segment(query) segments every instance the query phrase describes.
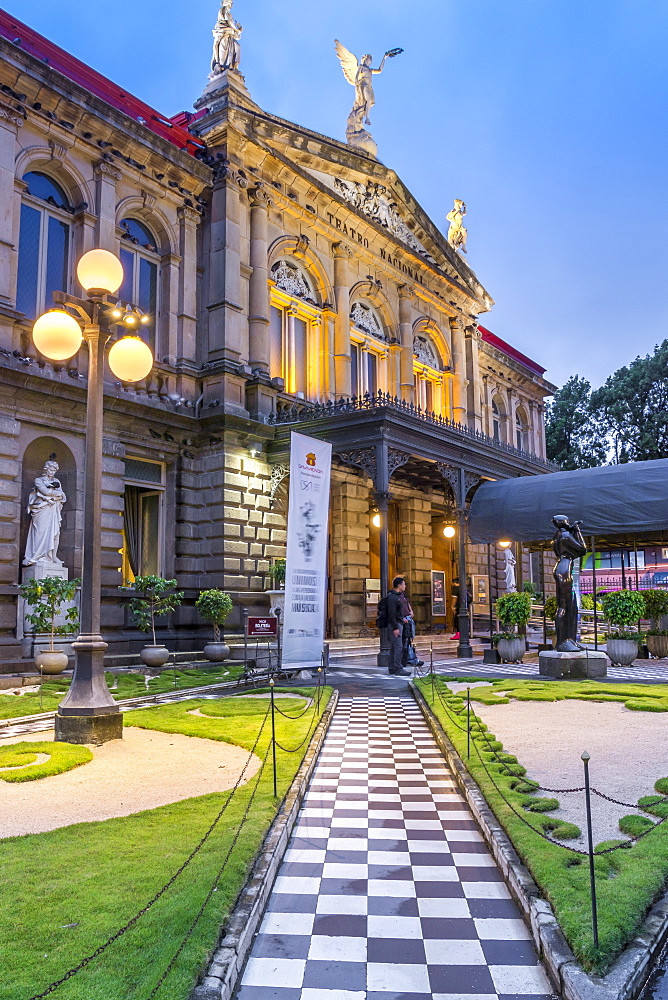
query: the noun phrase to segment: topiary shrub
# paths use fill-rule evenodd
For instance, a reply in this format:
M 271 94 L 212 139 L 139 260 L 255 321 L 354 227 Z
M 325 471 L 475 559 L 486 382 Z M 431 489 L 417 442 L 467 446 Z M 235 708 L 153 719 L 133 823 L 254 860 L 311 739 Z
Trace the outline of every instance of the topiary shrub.
M 604 594 L 602 601 L 603 612 L 606 619 L 615 630 L 608 634 L 610 638 L 614 638 L 638 640 L 637 624 L 645 612 L 645 601 L 641 592 L 630 590 L 622 590 Z
M 156 645 L 155 619 L 177 609 L 182 603 L 184 593 L 173 589 L 178 585 L 175 579 L 170 580 L 154 575 L 137 576 L 131 585 L 138 596 L 132 597 L 129 601 L 130 609 L 139 629 L 146 632 L 152 631 L 153 645 Z
M 501 596 L 496 602 L 496 613 L 505 630 L 503 635 L 507 634 L 512 637 L 527 624 L 531 614 L 531 594 L 512 592 Z
M 233 608 L 233 601 L 229 595 L 218 589 L 209 589 L 201 592 L 196 602 L 196 609 L 203 618 L 212 623 L 215 643 L 220 642 L 220 626 L 223 625 Z
M 663 634 L 659 628 L 659 619 L 668 613 L 668 591 L 657 589 L 651 589 L 641 593 L 644 601 L 644 610 L 643 617 L 650 621 L 650 629 L 649 634 Z

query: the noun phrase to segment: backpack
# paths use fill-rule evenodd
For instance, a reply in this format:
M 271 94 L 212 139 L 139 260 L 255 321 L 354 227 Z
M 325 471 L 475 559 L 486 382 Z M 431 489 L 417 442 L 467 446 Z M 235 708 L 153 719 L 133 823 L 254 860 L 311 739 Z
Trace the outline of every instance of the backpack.
M 378 603 L 377 608 L 376 627 L 380 629 L 388 627 L 389 621 L 387 603 L 387 598 L 385 595 Z

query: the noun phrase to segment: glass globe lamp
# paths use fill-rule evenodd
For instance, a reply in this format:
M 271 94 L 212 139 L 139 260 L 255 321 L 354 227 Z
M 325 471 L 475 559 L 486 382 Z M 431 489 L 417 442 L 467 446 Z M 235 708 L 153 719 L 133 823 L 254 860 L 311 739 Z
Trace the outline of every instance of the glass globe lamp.
M 126 382 L 136 382 L 145 378 L 149 373 L 153 365 L 153 355 L 151 350 L 145 342 L 136 336 L 126 336 L 116 341 L 109 350 L 108 360 L 111 371 L 119 380 Z
M 506 549 L 510 547 L 512 545 L 512 541 L 508 540 L 500 540 L 498 544 L 502 549 Z
M 49 359 L 56 361 L 66 360 L 74 356 L 80 348 L 82 341 L 82 331 L 76 320 L 68 313 L 62 310 L 51 310 L 38 318 L 33 325 L 32 335 L 35 346 L 39 352 Z
M 451 525 L 446 525 L 443 530 L 443 533 L 446 538 L 453 538 L 456 532 L 455 527 Z
M 77 267 L 77 277 L 83 288 L 88 292 L 94 291 L 99 292 L 114 293 L 119 289 L 123 281 L 123 268 L 119 259 L 111 252 L 101 249 L 94 249 L 84 254 L 79 261 Z

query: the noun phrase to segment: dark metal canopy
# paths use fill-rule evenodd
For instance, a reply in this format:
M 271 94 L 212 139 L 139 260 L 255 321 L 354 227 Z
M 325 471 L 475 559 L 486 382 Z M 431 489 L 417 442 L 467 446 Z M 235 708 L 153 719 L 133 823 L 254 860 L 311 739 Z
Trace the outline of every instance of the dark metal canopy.
M 668 529 L 668 458 L 617 465 L 485 482 L 478 488 L 471 503 L 468 526 L 469 538 L 476 543 L 495 543 L 504 538 L 522 542 L 544 541 L 552 537 L 554 529 L 550 518 L 557 513 L 582 521 L 582 531 L 585 536 L 637 535 L 651 533 L 659 536 Z

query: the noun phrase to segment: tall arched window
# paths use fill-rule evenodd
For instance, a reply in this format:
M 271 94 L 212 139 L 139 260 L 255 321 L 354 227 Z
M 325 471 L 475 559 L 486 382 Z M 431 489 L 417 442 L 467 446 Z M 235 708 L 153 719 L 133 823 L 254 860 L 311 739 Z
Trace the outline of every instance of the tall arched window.
M 384 328 L 379 315 L 370 303 L 363 301 L 356 301 L 352 306 L 350 314 L 351 330 L 351 393 L 355 396 L 363 396 L 368 393 L 372 395 L 385 387 L 386 381 L 385 364 L 387 353 Z
M 269 336 L 269 375 L 284 379 L 286 391 L 302 398 L 314 399 L 319 397 L 324 378 L 318 343 L 320 317 L 311 280 L 306 271 L 292 258 L 280 258 L 271 266 L 270 277 L 272 281 Z
M 413 337 L 413 367 L 415 390 L 415 402 L 423 411 L 430 412 L 450 418 L 451 411 L 449 393 L 448 379 L 444 374 L 444 365 L 439 351 L 431 336 L 426 332 L 420 332 Z
M 496 396 L 492 401 L 492 435 L 495 441 L 499 441 L 502 439 L 501 428 L 503 417 L 504 416 L 502 404 Z
M 121 223 L 122 231 L 120 257 L 124 272 L 124 280 L 118 295 L 120 300 L 136 306 L 152 318 L 147 328 L 154 331 L 157 326 L 159 303 L 158 289 L 160 257 L 156 238 L 144 224 L 134 219 L 126 218 Z
M 21 205 L 16 308 L 31 320 L 53 305 L 52 294 L 56 290 L 69 291 L 71 229 L 71 206 L 63 189 L 47 175 L 39 172 L 28 172 L 22 177 L 27 186 Z
M 528 423 L 525 412 L 522 407 L 518 407 L 516 411 L 515 420 L 515 427 L 516 447 L 520 450 L 528 451 Z

